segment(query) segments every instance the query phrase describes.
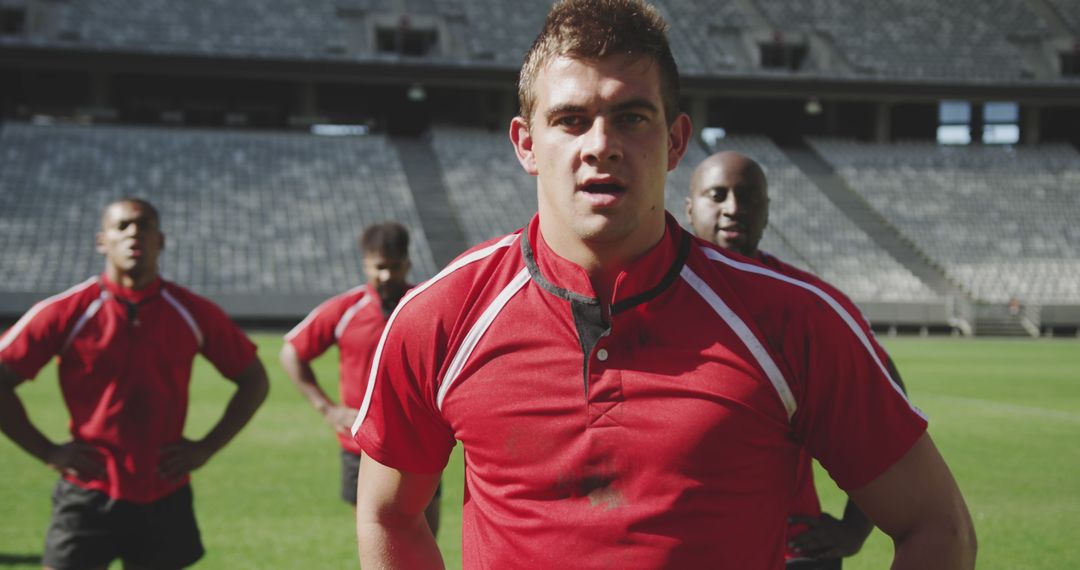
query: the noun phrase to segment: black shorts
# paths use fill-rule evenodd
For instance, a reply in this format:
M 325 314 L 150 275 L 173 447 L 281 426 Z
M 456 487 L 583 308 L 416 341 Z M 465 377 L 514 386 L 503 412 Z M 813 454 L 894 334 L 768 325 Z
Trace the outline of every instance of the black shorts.
M 349 451 L 341 450 L 341 496 L 343 500 L 351 505 L 355 505 L 357 496 L 356 494 L 360 460 L 360 456 Z M 441 496 L 441 482 L 436 490 L 434 499 L 438 500 Z
M 194 515 L 192 490 L 190 484 L 148 505 L 113 499 L 100 491 L 88 490 L 62 479 L 54 488 L 52 516 L 46 537 L 43 565 L 59 570 L 102 566 L 118 558 L 130 563 L 150 568 L 177 568 L 191 565 L 203 556 L 204 550 Z
M 842 559 L 838 558 L 819 560 L 803 558 L 797 559 L 790 559 L 786 561 L 785 570 L 840 570 L 842 567 Z

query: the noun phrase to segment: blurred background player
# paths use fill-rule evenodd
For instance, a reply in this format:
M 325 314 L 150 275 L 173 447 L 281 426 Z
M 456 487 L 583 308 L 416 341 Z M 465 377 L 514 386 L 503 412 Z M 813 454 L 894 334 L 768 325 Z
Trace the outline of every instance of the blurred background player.
M 341 497 L 355 508 L 360 448 L 352 439 L 349 430 L 355 419 L 364 396 L 372 360 L 387 320 L 410 285 L 405 281 L 411 267 L 408 251 L 410 238 L 407 229 L 399 223 L 386 222 L 367 227 L 360 237 L 359 245 L 363 258 L 363 269 L 367 283 L 327 300 L 316 308 L 298 325 L 287 334 L 280 355 L 282 366 L 300 391 L 336 432 L 341 446 L 342 477 Z M 332 401 L 319 385 L 310 363 L 336 343 L 339 350 L 339 404 Z M 424 512 L 434 535 L 437 531 L 439 519 L 439 497 L 435 496 Z
M 159 277 L 158 258 L 165 242 L 157 210 L 145 200 L 124 197 L 104 208 L 96 250 L 105 257 L 105 273 L 36 304 L 0 338 L 0 429 L 20 447 L 62 474 L 53 495 L 53 509 L 42 562 L 46 568 L 103 568 L 119 557 L 127 569 L 185 567 L 197 561 L 204 552 L 194 514 L 189 475 L 228 443 L 251 418 L 268 393 L 268 380 L 253 343 L 215 304 Z M 183 434 L 194 355 L 201 354 L 238 387 L 220 419 L 201 440 L 187 440 Z M 34 376 L 57 355 L 60 387 L 70 414 L 70 442 L 53 443 L 31 422 L 14 388 Z
M 797 269 L 757 248 L 768 222 L 770 200 L 764 171 L 756 161 L 736 152 L 726 151 L 709 156 L 695 169 L 691 181 L 690 194 L 686 200 L 686 214 L 696 235 L 721 247 L 756 260 L 784 275 L 815 285 L 827 293 L 852 315 L 861 315 L 856 306 L 835 287 L 807 272 Z M 787 569 L 840 569 L 842 558 L 858 553 L 874 525 L 849 498 L 843 516 L 840 520 L 822 511 L 814 486 L 811 455 L 804 451 L 800 466 L 798 490 L 789 526 L 789 545 L 787 555 Z M 889 358 L 864 321 L 860 320 L 860 324 L 877 352 Z M 891 378 L 903 387 L 892 360 L 888 359 L 887 364 Z

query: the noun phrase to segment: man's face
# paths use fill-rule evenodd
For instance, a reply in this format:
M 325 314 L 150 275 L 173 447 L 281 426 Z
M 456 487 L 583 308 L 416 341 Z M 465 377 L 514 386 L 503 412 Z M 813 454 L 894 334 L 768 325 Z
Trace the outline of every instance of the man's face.
M 687 200 L 687 214 L 696 235 L 721 247 L 749 257 L 756 256 L 758 246 L 768 221 L 769 202 L 765 177 L 756 165 L 744 157 L 732 157 L 721 159 L 711 157 L 695 172 L 691 185 L 691 193 Z
M 105 256 L 107 266 L 120 275 L 127 275 L 137 278 L 148 275 L 156 275 L 158 268 L 158 257 L 164 246 L 164 234 L 160 231 L 159 222 L 151 211 L 137 202 L 118 202 L 109 206 L 103 214 L 102 227 L 96 238 L 97 251 Z
M 669 128 L 663 110 L 658 65 L 650 59 L 616 55 L 597 60 L 583 60 L 562 56 L 554 58 L 536 75 L 534 112 L 527 122 L 522 117 L 514 118 L 510 132 L 519 160 L 527 172 L 538 177 L 538 199 L 542 230 L 548 242 L 554 245 L 625 246 L 650 246 L 662 235 L 664 223 L 664 192 L 666 173 L 677 165 L 685 150 L 691 129 L 689 119 L 681 114 Z
M 368 282 L 374 286 L 380 297 L 384 306 L 393 309 L 407 290 L 406 278 L 411 266 L 408 256 L 400 257 L 385 253 L 384 252 L 364 252 L 363 270 Z

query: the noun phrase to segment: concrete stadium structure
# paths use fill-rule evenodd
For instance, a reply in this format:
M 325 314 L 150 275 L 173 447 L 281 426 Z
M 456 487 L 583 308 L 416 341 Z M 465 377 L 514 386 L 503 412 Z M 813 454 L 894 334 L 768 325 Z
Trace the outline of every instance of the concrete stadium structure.
M 0 0 L 0 244 L 0 316 L 10 320 L 39 300 L 98 271 L 92 244 L 97 212 L 108 199 L 135 193 L 160 204 L 169 238 L 164 274 L 217 300 L 239 319 L 283 324 L 295 320 L 321 299 L 360 280 L 354 237 L 363 224 L 399 218 L 414 230 L 414 279 L 427 279 L 465 247 L 522 226 L 533 211 L 535 184 L 517 165 L 504 131 L 515 110 L 516 70 L 547 9 L 547 3 L 522 0 L 191 0 Z M 1030 335 L 1077 334 L 1080 324 L 1080 160 L 1080 0 L 913 0 L 727 1 L 655 0 L 671 27 L 671 42 L 682 73 L 683 105 L 698 127 L 720 128 L 728 136 L 698 141 L 669 179 L 667 207 L 680 221 L 691 169 L 712 150 L 733 149 L 753 155 L 767 168 L 774 196 L 772 222 L 762 247 L 821 275 L 849 293 L 879 330 Z M 941 128 L 959 129 L 972 144 L 946 147 L 934 142 Z M 967 114 L 961 122 L 946 118 L 942 102 L 961 102 Z M 988 144 L 999 126 L 1018 133 L 1010 145 Z M 1001 126 L 992 109 L 1000 101 L 1016 110 Z

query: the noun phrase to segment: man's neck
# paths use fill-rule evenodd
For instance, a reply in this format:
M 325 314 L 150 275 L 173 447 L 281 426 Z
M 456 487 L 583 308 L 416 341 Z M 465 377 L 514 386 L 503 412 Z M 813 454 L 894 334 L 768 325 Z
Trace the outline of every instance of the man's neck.
M 541 217 L 540 229 L 545 241 L 554 253 L 582 268 L 588 276 L 594 291 L 605 308 L 611 304 L 616 278 L 632 263 L 644 255 L 663 239 L 664 225 L 660 226 L 655 236 L 638 237 L 615 242 L 598 242 L 582 240 L 574 236 L 567 236 L 560 232 L 546 233 L 544 229 L 543 217 Z
M 114 283 L 124 288 L 132 290 L 140 290 L 150 285 L 157 278 L 158 274 L 156 270 L 152 270 L 137 272 L 129 272 L 123 271 L 113 266 L 107 266 L 105 272 L 108 279 Z

